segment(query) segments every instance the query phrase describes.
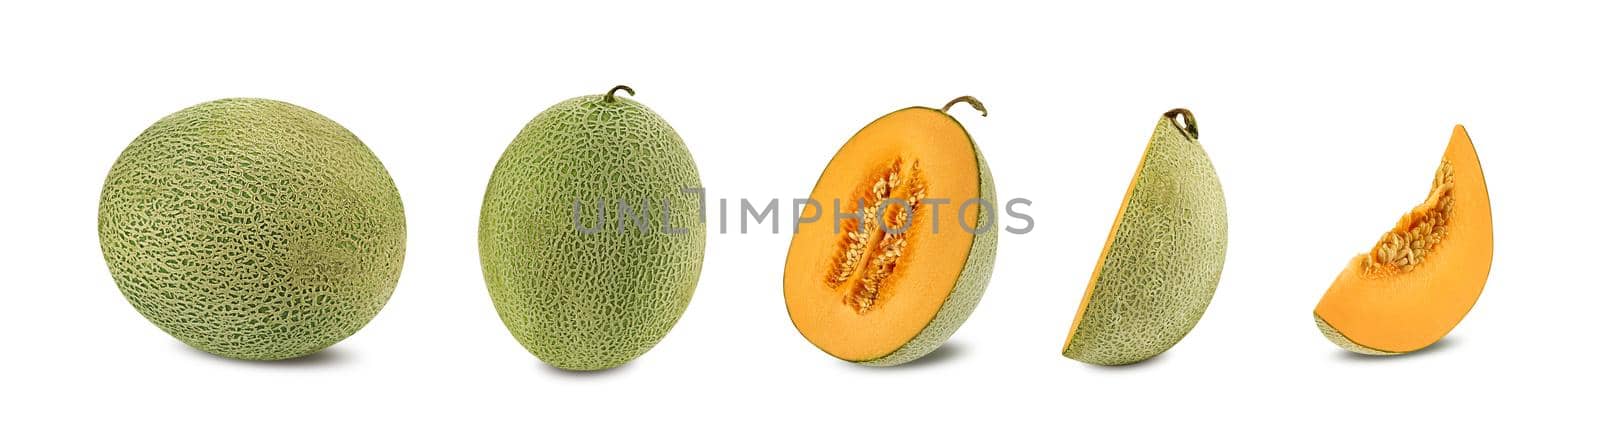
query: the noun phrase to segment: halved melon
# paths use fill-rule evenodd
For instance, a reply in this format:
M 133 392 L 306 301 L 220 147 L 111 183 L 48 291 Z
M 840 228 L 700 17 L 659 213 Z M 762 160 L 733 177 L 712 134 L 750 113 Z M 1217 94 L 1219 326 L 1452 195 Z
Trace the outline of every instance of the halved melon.
M 798 224 L 788 253 L 784 276 L 784 292 L 788 312 L 797 330 L 811 343 L 836 358 L 867 365 L 886 366 L 908 362 L 929 353 L 947 340 L 974 309 L 988 282 L 997 243 L 993 185 L 987 165 L 963 125 L 946 113 L 951 106 L 964 101 L 983 112 L 982 104 L 969 97 L 960 97 L 940 109 L 910 107 L 885 115 L 860 130 L 834 155 L 809 197 L 817 202 L 806 207 L 800 216 L 817 220 Z
M 1197 121 L 1188 109 L 1173 109 L 1161 116 L 1124 197 L 1061 351 L 1065 357 L 1096 365 L 1125 365 L 1149 359 L 1173 347 L 1197 325 L 1216 291 L 1225 260 L 1228 240 L 1228 219 L 1223 191 L 1214 167 L 1198 140 Z
M 1416 351 L 1435 343 L 1453 329 L 1477 301 L 1489 274 L 1493 249 L 1493 232 L 1489 198 L 1479 158 L 1464 128 L 1457 124 L 1434 177 L 1427 199 L 1409 212 L 1366 253 L 1354 257 L 1329 288 L 1313 312 L 1318 327 L 1329 340 L 1348 350 L 1364 354 L 1385 355 Z

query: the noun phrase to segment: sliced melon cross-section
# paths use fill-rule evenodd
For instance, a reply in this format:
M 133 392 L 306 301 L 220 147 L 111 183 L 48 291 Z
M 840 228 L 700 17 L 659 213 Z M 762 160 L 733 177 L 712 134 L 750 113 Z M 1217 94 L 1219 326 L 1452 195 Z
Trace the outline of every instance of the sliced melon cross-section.
M 945 111 L 962 100 L 983 111 L 982 104 L 966 96 L 939 109 L 913 107 L 887 114 L 863 128 L 838 151 L 818 181 L 802 215 L 820 218 L 797 226 L 784 267 L 784 292 L 788 313 L 799 332 L 814 345 L 837 358 L 866 365 L 885 366 L 909 362 L 932 351 L 948 339 L 974 309 L 989 280 L 998 231 L 993 225 L 993 183 L 982 156 L 963 126 Z

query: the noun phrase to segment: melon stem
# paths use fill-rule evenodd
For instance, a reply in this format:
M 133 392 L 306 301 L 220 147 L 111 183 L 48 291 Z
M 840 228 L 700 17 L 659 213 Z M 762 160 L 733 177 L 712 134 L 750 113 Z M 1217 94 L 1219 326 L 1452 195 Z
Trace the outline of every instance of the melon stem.
M 1165 113 L 1164 116 L 1174 120 L 1174 125 L 1189 135 L 1193 139 L 1198 139 L 1198 127 L 1197 122 L 1192 112 L 1184 108 L 1175 108 Z M 1175 118 L 1180 115 L 1184 117 L 1181 123 Z
M 627 92 L 629 96 L 634 96 L 636 92 L 632 88 L 625 85 L 617 85 L 606 93 L 604 97 L 604 101 L 610 102 L 615 100 L 615 93 L 620 90 Z
M 982 102 L 971 96 L 962 96 L 948 102 L 948 103 L 941 108 L 941 112 L 948 113 L 951 108 L 956 104 L 964 102 L 971 105 L 975 109 L 981 112 L 981 115 L 986 117 L 988 112 Z

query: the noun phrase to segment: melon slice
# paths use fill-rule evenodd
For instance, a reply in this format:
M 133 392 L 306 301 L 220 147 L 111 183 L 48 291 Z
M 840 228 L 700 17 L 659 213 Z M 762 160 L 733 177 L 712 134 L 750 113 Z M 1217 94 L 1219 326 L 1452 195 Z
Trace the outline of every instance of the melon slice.
M 1438 341 L 1454 328 L 1475 304 L 1488 278 L 1493 252 L 1493 232 L 1489 198 L 1478 156 L 1464 128 L 1457 124 L 1436 172 L 1426 199 L 1407 213 L 1368 251 L 1351 259 L 1314 309 L 1315 324 L 1328 339 L 1343 348 L 1363 354 L 1388 355 L 1417 351 Z
M 1122 365 L 1142 361 L 1160 354 L 1178 343 L 1201 319 L 1218 285 L 1226 251 L 1228 230 L 1226 209 L 1222 189 L 1212 164 L 1198 142 L 1197 123 L 1189 110 L 1175 109 L 1164 114 L 1158 122 L 1120 208 L 1061 352 L 1064 356 L 1095 365 Z
M 784 290 L 787 310 L 796 328 L 809 342 L 836 358 L 867 365 L 886 366 L 908 362 L 931 352 L 949 338 L 974 309 L 989 280 L 997 241 L 993 184 L 986 163 L 964 127 L 946 112 L 953 105 L 964 101 L 983 112 L 982 104 L 964 96 L 939 109 L 913 107 L 887 114 L 863 128 L 842 147 L 824 171 L 809 198 L 818 203 L 807 205 L 801 215 L 818 219 L 797 225 L 785 265 Z

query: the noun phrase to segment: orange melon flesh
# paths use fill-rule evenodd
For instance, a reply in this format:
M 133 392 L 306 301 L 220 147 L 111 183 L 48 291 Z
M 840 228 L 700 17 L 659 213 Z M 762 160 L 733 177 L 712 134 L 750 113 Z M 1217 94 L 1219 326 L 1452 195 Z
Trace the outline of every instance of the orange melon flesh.
M 821 218 L 798 226 L 789 250 L 784 276 L 786 307 L 795 326 L 810 342 L 831 355 L 847 361 L 864 362 L 886 357 L 912 340 L 932 321 L 956 286 L 974 242 L 974 235 L 962 227 L 978 228 L 978 206 L 971 206 L 965 214 L 957 213 L 963 201 L 980 197 L 979 155 L 959 122 L 940 110 L 913 106 L 881 117 L 855 134 L 830 162 L 810 195 L 822 208 L 807 205 L 800 216 Z M 884 222 L 898 229 L 904 215 L 902 205 L 878 201 L 886 191 L 894 199 L 948 199 L 952 203 L 939 205 L 936 214 L 931 203 L 914 203 L 908 227 L 897 238 L 876 223 L 875 203 L 884 205 Z M 868 208 L 862 219 L 841 218 L 838 231 L 834 231 L 834 214 L 859 212 L 858 199 Z M 861 258 L 850 261 L 851 251 L 856 251 Z M 874 225 L 860 231 L 862 224 Z
M 1493 236 L 1489 197 L 1478 156 L 1464 128 L 1456 125 L 1427 199 L 1408 213 L 1368 252 L 1353 258 L 1327 291 L 1313 312 L 1330 338 L 1350 350 L 1372 354 L 1390 354 L 1417 351 L 1441 339 L 1460 322 L 1476 302 L 1485 284 L 1492 260 Z M 1395 248 L 1397 236 L 1402 240 L 1413 238 L 1408 244 L 1412 251 L 1403 255 Z

